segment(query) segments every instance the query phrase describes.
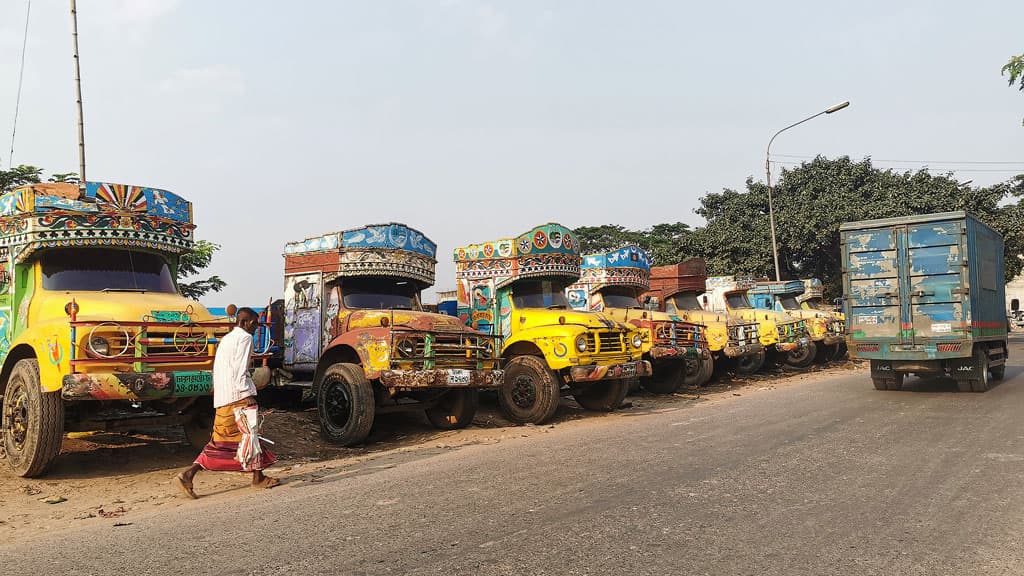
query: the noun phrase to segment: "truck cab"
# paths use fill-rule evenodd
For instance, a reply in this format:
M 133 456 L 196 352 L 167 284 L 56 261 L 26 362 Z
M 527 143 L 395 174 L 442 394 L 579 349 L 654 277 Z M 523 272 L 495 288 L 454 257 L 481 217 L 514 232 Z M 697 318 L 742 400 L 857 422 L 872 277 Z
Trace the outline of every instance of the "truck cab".
M 675 393 L 681 385 L 698 386 L 706 382 L 713 372 L 712 360 L 707 345 L 704 326 L 674 318 L 664 312 L 645 310 L 638 299 L 650 286 L 650 259 L 646 251 L 636 246 L 626 246 L 609 252 L 583 255 L 580 280 L 566 289 L 567 298 L 572 309 L 603 313 L 616 321 L 635 326 L 643 334 L 642 357 L 652 364 L 652 377 L 641 379 L 641 385 L 649 391 L 662 394 Z
M 743 320 L 727 313 L 706 311 L 700 303 L 700 298 L 705 291 L 706 265 L 702 258 L 692 258 L 678 264 L 651 267 L 651 290 L 641 297 L 647 308 L 664 312 L 671 317 L 702 324 L 705 328 L 705 334 L 713 364 L 704 368 L 706 372 L 698 378 L 706 381 L 711 378 L 713 370 L 727 363 L 740 374 L 751 374 L 761 369 L 765 359 L 765 350 L 759 339 L 757 323 Z
M 289 385 L 309 383 L 316 398 L 321 433 L 327 440 L 349 446 L 365 441 L 377 413 L 422 410 L 433 425 L 441 429 L 461 428 L 470 424 L 478 406 L 478 390 L 500 386 L 502 379 L 496 337 L 470 329 L 453 316 L 423 311 L 420 291 L 434 284 L 436 245 L 420 232 L 399 222 L 361 227 L 286 244 L 283 325 L 283 371 Z
M 454 252 L 457 274 L 459 316 L 469 326 L 498 336 L 506 377 L 499 393 L 499 404 L 506 418 L 519 423 L 542 423 L 554 416 L 561 394 L 571 394 L 583 408 L 610 412 L 619 407 L 629 388 L 629 379 L 651 376 L 651 364 L 642 358 L 643 335 L 632 326 L 618 322 L 603 313 L 572 310 L 564 290 L 579 279 L 581 261 L 579 249 L 573 231 L 554 222 L 534 228 L 516 238 L 506 238 L 457 248 Z
M 0 392 L 3 396 L 2 439 L 10 468 L 21 477 L 41 475 L 59 453 L 64 433 L 181 423 L 191 443 L 202 446 L 208 440 L 212 421 L 212 362 L 217 339 L 231 329 L 231 323 L 214 319 L 202 305 L 179 294 L 175 278 L 180 255 L 193 247 L 192 204 L 166 190 L 123 184 L 88 182 L 82 188 L 77 184 L 36 184 L 17 188 L 0 196 Z
M 810 340 L 814 343 L 816 350 L 815 361 L 824 362 L 838 355 L 840 345 L 845 339 L 843 324 L 832 313 L 804 308 L 798 300 L 805 290 L 805 283 L 799 279 L 790 281 L 760 281 L 748 291 L 748 297 L 755 308 L 783 312 L 793 317 L 805 320 Z
M 766 349 L 775 353 L 791 366 L 804 369 L 813 362 L 816 352 L 815 344 L 809 340 L 805 321 L 791 317 L 788 313 L 771 310 L 760 310 L 753 307 L 746 293 L 757 284 L 753 279 L 733 276 L 719 276 L 706 279 L 706 292 L 701 298 L 701 302 L 705 309 L 737 315 L 744 320 L 758 322 L 760 340 Z
M 832 319 L 832 331 L 844 335 L 843 341 L 838 344 L 832 360 L 841 360 L 847 356 L 847 345 L 845 340 L 846 326 L 845 314 L 833 304 L 827 303 L 824 298 L 824 287 L 821 280 L 816 278 L 803 279 L 804 287 L 804 292 L 796 298 L 803 309 L 821 313 Z M 841 303 L 843 299 L 836 299 Z

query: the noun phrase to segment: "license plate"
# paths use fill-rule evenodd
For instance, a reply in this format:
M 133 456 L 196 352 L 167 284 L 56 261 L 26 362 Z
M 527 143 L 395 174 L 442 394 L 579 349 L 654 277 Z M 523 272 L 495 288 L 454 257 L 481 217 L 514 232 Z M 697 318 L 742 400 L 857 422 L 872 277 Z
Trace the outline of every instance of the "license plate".
M 178 372 L 174 373 L 174 395 L 179 397 L 184 396 L 188 396 L 203 395 L 209 393 L 212 388 L 212 373 L 208 371 L 199 371 L 195 372 Z
M 637 365 L 634 363 L 629 363 L 621 365 L 623 376 L 628 377 L 632 377 L 636 375 L 637 369 Z
M 447 371 L 447 383 L 453 385 L 466 385 L 470 384 L 470 371 L 462 369 L 451 369 Z

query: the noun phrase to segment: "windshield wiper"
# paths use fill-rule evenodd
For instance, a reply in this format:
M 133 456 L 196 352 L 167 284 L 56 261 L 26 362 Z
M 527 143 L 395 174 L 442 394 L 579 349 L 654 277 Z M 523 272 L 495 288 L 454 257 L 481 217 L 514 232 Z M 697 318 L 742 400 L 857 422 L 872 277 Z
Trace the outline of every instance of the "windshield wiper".
M 105 288 L 100 291 L 105 293 L 110 292 L 131 292 L 144 293 L 148 290 L 140 288 Z
M 546 309 L 565 309 L 567 305 L 559 304 L 554 304 L 547 306 Z

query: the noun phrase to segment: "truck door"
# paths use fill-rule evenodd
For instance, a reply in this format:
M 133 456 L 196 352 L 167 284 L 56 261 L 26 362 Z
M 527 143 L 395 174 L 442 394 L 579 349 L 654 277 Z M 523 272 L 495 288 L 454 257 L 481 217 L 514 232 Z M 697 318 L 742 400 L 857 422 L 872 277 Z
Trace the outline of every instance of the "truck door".
M 904 343 L 903 320 L 904 313 L 901 306 L 900 239 L 896 227 L 845 232 L 844 247 L 850 292 L 847 296 L 847 317 L 848 329 L 854 338 L 877 342 Z
M 321 350 L 321 331 L 322 290 L 321 273 L 311 273 L 286 276 L 285 285 L 284 340 L 284 364 L 290 368 L 305 370 L 315 369 Z
M 950 221 L 910 225 L 906 227 L 908 264 L 906 268 L 909 302 L 914 344 L 922 344 L 929 341 L 963 338 L 965 300 L 968 296 L 966 289 L 963 244 L 965 232 L 961 221 Z

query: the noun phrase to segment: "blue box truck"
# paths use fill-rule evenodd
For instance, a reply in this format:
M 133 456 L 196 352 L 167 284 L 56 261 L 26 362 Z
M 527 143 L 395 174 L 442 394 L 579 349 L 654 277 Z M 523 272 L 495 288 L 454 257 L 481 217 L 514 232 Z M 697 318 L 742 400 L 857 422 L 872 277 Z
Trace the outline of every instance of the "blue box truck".
M 964 211 L 844 223 L 840 226 L 844 305 L 847 316 L 847 343 L 852 357 L 870 360 L 872 381 L 877 390 L 900 390 L 906 374 L 927 375 L 945 374 L 955 379 L 960 391 L 984 392 L 992 380 L 1003 379 L 1008 351 L 1005 312 L 1004 251 L 1002 235 Z

